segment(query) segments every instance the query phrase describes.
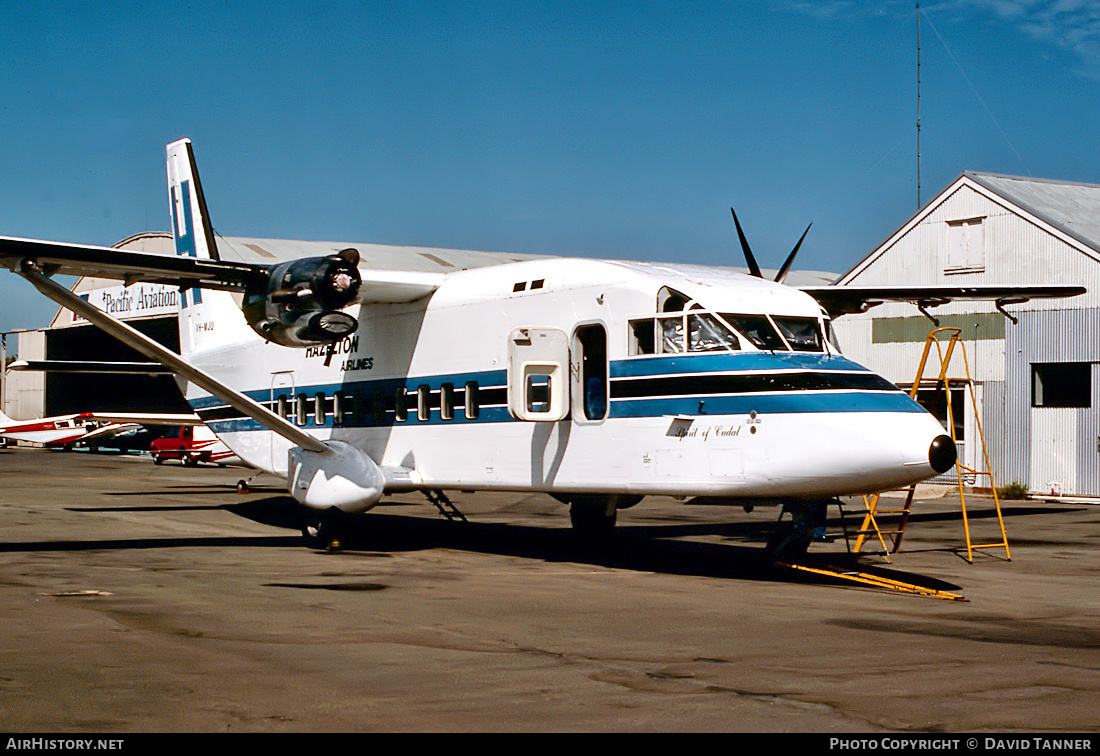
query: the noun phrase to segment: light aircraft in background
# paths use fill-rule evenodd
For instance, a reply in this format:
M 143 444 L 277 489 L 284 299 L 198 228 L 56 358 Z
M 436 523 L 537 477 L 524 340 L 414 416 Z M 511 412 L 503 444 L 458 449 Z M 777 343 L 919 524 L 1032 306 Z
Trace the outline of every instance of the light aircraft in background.
M 573 527 L 585 534 L 609 533 L 619 511 L 650 495 L 672 495 L 747 507 L 778 504 L 794 516 L 779 543 L 797 553 L 808 545 L 813 525 L 836 497 L 897 489 L 946 471 L 956 463 L 956 448 L 937 420 L 889 381 L 843 357 L 830 337 L 830 319 L 888 299 L 927 305 L 964 297 L 1004 303 L 1084 293 L 1083 287 L 791 287 L 783 283 L 797 247 L 773 282 L 764 279 L 737 224 L 751 274 L 713 267 L 559 258 L 504 263 L 491 253 L 468 253 L 462 269 L 428 273 L 414 264 L 429 255 L 407 248 L 396 263 L 369 246 L 301 243 L 302 257 L 269 264 L 235 261 L 221 254 L 211 226 L 189 139 L 167 146 L 170 214 L 176 257 L 46 241 L 0 238 L 0 261 L 55 300 L 176 373 L 196 414 L 246 463 L 286 478 L 288 490 L 303 507 L 306 542 L 317 547 L 331 543 L 346 515 L 368 511 L 387 493 L 420 489 L 437 502 L 451 490 L 541 491 L 569 505 Z M 126 324 L 90 305 L 50 278 L 57 273 L 176 284 L 184 291 L 179 319 L 181 354 L 174 354 Z
M 0 411 L 0 438 L 10 441 L 21 441 L 39 443 L 51 447 L 70 447 L 77 443 L 92 443 L 148 425 L 184 424 L 201 422 L 196 416 L 184 415 L 136 413 L 109 413 L 87 412 L 21 421 L 14 420 Z

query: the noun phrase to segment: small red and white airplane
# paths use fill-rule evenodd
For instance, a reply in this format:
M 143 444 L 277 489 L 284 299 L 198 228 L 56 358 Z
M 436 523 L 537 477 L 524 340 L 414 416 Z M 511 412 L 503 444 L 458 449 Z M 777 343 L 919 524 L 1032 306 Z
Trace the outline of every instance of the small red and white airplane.
M 18 422 L 0 411 L 0 439 L 39 443 L 53 447 L 66 446 L 79 442 L 86 442 L 109 437 L 147 425 L 193 425 L 201 422 L 197 416 L 173 414 L 114 413 L 89 412 L 49 417 Z

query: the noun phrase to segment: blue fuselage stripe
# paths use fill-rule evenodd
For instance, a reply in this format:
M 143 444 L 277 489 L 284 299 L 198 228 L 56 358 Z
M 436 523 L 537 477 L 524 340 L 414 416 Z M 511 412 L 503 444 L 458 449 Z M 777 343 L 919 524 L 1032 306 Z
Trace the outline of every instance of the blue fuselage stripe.
M 293 386 L 294 396 L 305 395 L 308 401 L 307 428 L 360 427 L 387 427 L 405 425 L 496 423 L 514 421 L 505 404 L 507 370 L 490 371 Z M 668 416 L 744 415 L 750 412 L 778 414 L 882 412 L 919 413 L 926 411 L 901 390 L 875 390 L 847 389 L 726 392 L 693 393 L 692 382 L 687 380 L 674 396 L 634 396 L 610 399 L 609 418 L 635 418 Z M 874 379 L 875 374 L 844 358 L 829 355 L 803 354 L 744 353 L 643 358 L 610 362 L 612 386 L 650 376 L 717 374 L 733 377 L 748 377 L 768 371 L 809 371 L 820 374 L 857 373 Z M 200 397 L 190 403 L 216 432 L 263 430 L 260 424 L 239 414 L 214 397 Z M 466 418 L 464 392 L 469 382 L 476 382 L 482 401 L 476 418 Z M 384 410 L 369 409 L 353 418 L 349 399 L 356 394 L 369 403 L 383 396 L 389 407 Z M 447 383 L 455 390 L 453 417 L 445 421 L 440 415 L 440 390 Z M 416 391 L 426 385 L 431 393 L 431 409 L 428 420 L 418 420 Z M 401 387 L 408 393 L 406 421 L 397 421 L 392 399 Z M 251 399 L 271 407 L 273 395 L 271 388 L 245 392 Z M 325 402 L 325 423 L 317 425 L 313 412 L 315 395 L 322 394 Z M 342 394 L 344 422 L 337 424 L 334 420 L 334 393 Z M 294 406 L 286 387 L 280 391 Z

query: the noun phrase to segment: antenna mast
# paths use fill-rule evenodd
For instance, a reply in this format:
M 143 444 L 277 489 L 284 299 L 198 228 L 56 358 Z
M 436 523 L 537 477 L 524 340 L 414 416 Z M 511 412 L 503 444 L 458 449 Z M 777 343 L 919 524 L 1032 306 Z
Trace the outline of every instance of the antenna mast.
M 921 42 L 920 5 L 919 0 L 916 0 L 917 30 L 917 87 L 916 91 L 917 95 L 917 119 L 916 123 L 917 137 L 917 205 L 919 210 L 921 206 L 921 97 Z

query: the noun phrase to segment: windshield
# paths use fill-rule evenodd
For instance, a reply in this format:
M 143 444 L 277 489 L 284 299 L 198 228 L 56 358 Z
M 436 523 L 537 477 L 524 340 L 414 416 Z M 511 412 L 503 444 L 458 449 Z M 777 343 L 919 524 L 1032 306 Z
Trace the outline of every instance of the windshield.
M 751 342 L 758 349 L 773 351 L 788 351 L 786 346 L 776 330 L 765 315 L 731 314 L 723 313 L 722 317 L 734 328 Z
M 779 316 L 771 317 L 761 314 L 732 314 L 689 310 L 691 311 L 628 321 L 629 355 L 741 351 L 744 347 L 742 339 L 757 349 L 768 351 L 790 351 L 825 352 L 825 343 L 820 321 L 813 317 Z
M 774 316 L 773 319 L 782 334 L 793 350 L 798 351 L 804 351 L 819 352 L 823 351 L 823 339 L 819 322 L 816 318 L 806 317 L 784 317 Z

